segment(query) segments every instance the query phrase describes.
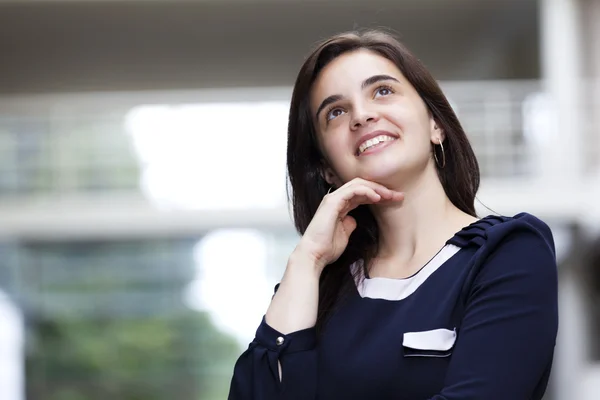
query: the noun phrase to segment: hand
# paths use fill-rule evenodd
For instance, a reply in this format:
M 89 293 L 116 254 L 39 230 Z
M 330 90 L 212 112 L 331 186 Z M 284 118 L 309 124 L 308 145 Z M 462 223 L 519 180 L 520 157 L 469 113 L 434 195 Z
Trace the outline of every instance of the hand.
M 325 266 L 337 260 L 346 248 L 351 234 L 356 228 L 356 220 L 347 213 L 362 204 L 381 204 L 400 201 L 404 199 L 404 193 L 391 190 L 380 184 L 359 178 L 355 178 L 331 193 L 325 195 L 309 225 L 306 230 L 295 251 L 312 260 L 320 273 Z

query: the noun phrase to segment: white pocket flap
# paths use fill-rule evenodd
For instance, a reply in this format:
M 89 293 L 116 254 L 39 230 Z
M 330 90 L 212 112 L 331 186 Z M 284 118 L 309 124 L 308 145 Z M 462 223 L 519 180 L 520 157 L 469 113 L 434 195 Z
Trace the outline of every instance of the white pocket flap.
M 415 332 L 408 332 L 404 334 L 403 341 L 403 346 L 414 349 L 424 350 L 445 351 L 450 350 L 454 345 L 456 338 L 456 330 L 440 329 L 435 330 Z

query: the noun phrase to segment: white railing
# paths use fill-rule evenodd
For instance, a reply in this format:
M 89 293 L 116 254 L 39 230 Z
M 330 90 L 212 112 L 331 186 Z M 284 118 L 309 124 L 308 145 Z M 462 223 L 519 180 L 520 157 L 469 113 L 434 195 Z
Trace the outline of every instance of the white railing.
M 538 81 L 485 81 L 483 82 L 454 82 L 441 85 L 451 101 L 472 144 L 479 161 L 483 178 L 517 178 L 533 174 L 531 153 L 527 141 L 527 133 L 530 115 L 527 111 L 527 103 L 538 94 L 540 89 Z
M 194 226 L 212 227 L 221 223 L 251 225 L 261 222 L 245 211 L 254 210 L 268 226 L 289 225 L 285 191 L 285 140 L 290 88 L 285 88 L 183 92 L 68 94 L 0 99 L 0 214 L 5 226 L 0 234 L 9 230 L 34 235 L 38 231 L 50 236 L 56 223 L 70 233 L 84 220 L 89 221 L 84 231 L 94 235 L 94 225 L 116 234 L 115 224 L 126 230 L 121 221 L 139 221 L 130 227 L 135 232 L 147 231 L 159 226 L 172 232 L 193 230 Z M 541 177 L 545 166 L 552 163 L 537 146 L 548 114 L 538 81 L 493 81 L 489 82 L 442 82 L 442 86 L 454 106 L 478 156 L 482 173 L 483 202 L 494 208 L 499 204 L 510 210 L 513 203 L 526 208 L 540 208 L 546 214 L 583 212 L 588 206 L 574 203 L 571 197 L 547 199 L 546 193 L 557 193 Z M 591 175 L 597 165 L 598 147 L 589 146 L 581 157 L 586 160 L 587 172 Z M 582 134 L 589 138 L 588 143 L 598 142 L 591 122 Z M 583 191 L 579 176 L 563 180 L 573 185 L 570 190 Z M 37 228 L 33 216 L 48 223 L 45 230 Z M 156 210 L 165 208 L 173 210 L 168 219 Z M 234 212 L 235 218 L 227 218 L 227 213 L 213 214 L 215 210 Z M 238 218 L 247 214 L 247 221 Z
M 134 143 L 126 128 L 127 106 L 118 102 L 119 94 L 114 94 L 116 103 L 107 95 L 102 95 L 105 101 L 94 103 L 94 94 L 85 99 L 82 95 L 57 97 L 55 105 L 49 97 L 45 108 L 39 106 L 40 100 L 32 101 L 37 109 L 20 114 L 0 112 L 0 196 L 7 197 L 46 193 L 92 192 L 118 190 L 137 190 L 141 165 Z M 528 98 L 539 90 L 539 83 L 530 81 L 502 82 L 467 82 L 442 84 L 456 109 L 480 160 L 483 176 L 509 178 L 531 174 L 530 156 L 526 141 L 527 116 L 524 107 Z M 156 143 L 191 139 L 177 133 L 177 129 L 190 129 L 182 126 L 190 115 L 171 113 L 169 121 L 175 126 L 161 132 L 141 132 L 156 137 Z M 191 98 L 186 95 L 178 101 L 176 95 L 169 93 L 164 95 L 163 104 L 189 104 Z M 243 105 L 264 102 L 266 90 L 257 90 L 253 99 L 246 95 Z M 287 113 L 287 98 L 279 96 L 280 107 L 273 107 L 273 113 Z M 143 93 L 137 98 L 129 94 L 129 107 L 145 104 Z M 233 110 L 240 106 L 222 102 L 220 97 L 222 111 L 226 113 L 229 106 Z M 257 141 L 268 139 L 263 131 L 252 132 Z M 213 132 L 203 132 L 199 129 L 198 135 L 205 135 L 206 140 L 216 140 Z M 197 138 L 190 142 L 198 146 L 198 154 L 205 152 Z M 270 129 L 280 129 L 279 136 L 285 135 L 285 124 Z M 284 148 L 272 148 L 272 152 L 285 152 Z M 263 123 L 263 121 L 247 121 L 247 125 Z M 162 98 L 158 95 L 151 101 L 160 103 Z M 280 122 L 285 120 L 286 115 L 276 115 Z M 204 97 L 203 104 L 211 100 Z M 280 139 L 278 145 L 285 145 Z M 231 143 L 230 150 L 237 143 Z M 283 168 L 280 164 L 273 168 Z

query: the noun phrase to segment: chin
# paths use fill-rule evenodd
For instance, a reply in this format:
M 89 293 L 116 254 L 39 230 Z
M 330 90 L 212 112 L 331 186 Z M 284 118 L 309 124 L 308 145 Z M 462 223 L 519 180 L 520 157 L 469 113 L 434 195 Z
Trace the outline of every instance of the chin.
M 396 159 L 390 160 L 380 159 L 361 166 L 360 170 L 357 171 L 362 178 L 371 180 L 376 179 L 383 179 L 406 174 L 410 170 L 409 166 L 399 163 L 397 157 Z
M 376 171 L 370 171 L 360 174 L 359 177 L 366 180 L 371 181 L 382 184 L 387 187 L 394 186 L 403 181 L 406 177 L 407 173 L 397 169 L 389 170 L 380 169 Z
M 397 163 L 394 165 L 387 165 L 387 168 L 380 166 L 361 171 L 359 175 L 360 178 L 378 183 L 390 188 L 397 189 L 403 187 L 407 183 L 419 178 L 424 172 L 424 166 L 420 165 L 398 165 Z

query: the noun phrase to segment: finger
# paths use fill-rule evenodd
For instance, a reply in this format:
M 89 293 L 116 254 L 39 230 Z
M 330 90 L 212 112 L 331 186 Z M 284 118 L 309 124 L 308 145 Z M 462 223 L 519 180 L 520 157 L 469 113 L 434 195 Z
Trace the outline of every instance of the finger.
M 395 193 L 401 193 L 388 188 L 381 184 L 361 178 L 356 178 L 347 183 L 351 186 L 366 186 L 371 188 L 383 198 L 386 199 L 393 199 Z
M 381 196 L 377 196 L 378 194 L 375 190 L 362 185 L 361 187 L 356 187 L 353 192 L 355 195 L 348 200 L 341 215 L 344 215 L 360 205 L 365 204 L 376 204 L 387 205 L 397 203 L 404 200 L 404 193 L 391 190 L 389 198 L 386 198 Z
M 391 196 L 389 199 L 385 199 L 389 202 L 398 202 L 404 200 L 405 196 L 406 195 L 402 192 L 393 191 Z
M 369 187 L 382 198 L 378 203 L 391 201 L 392 202 L 396 202 L 400 201 L 404 199 L 404 193 L 389 189 L 376 183 L 372 188 L 369 184 Z
M 341 188 L 330 194 L 326 198 L 322 206 L 332 207 L 337 215 L 337 218 L 341 218 L 346 217 L 347 213 L 361 204 L 371 204 L 379 202 L 382 198 L 378 194 L 368 187 L 363 187 L 353 188 L 347 187 L 349 188 Z
M 340 212 L 340 216 L 344 216 L 352 210 L 356 208 L 361 205 L 372 204 L 378 204 L 382 201 L 386 201 L 379 196 L 375 193 L 370 197 L 367 195 L 357 195 L 345 202 L 343 208 Z
M 345 232 L 349 235 L 356 229 L 357 225 L 356 219 L 351 216 L 347 215 L 342 220 L 342 225 Z
M 398 192 L 394 191 L 393 197 L 392 200 L 395 201 L 400 201 L 404 200 L 405 196 L 406 195 L 402 192 Z
M 359 199 L 357 198 L 362 198 L 363 202 L 365 199 L 370 202 L 377 202 L 381 200 L 382 196 L 373 189 L 369 187 L 365 186 L 355 186 L 353 187 L 349 187 L 341 190 L 339 194 L 341 195 L 343 201 L 348 202 L 352 202 Z

